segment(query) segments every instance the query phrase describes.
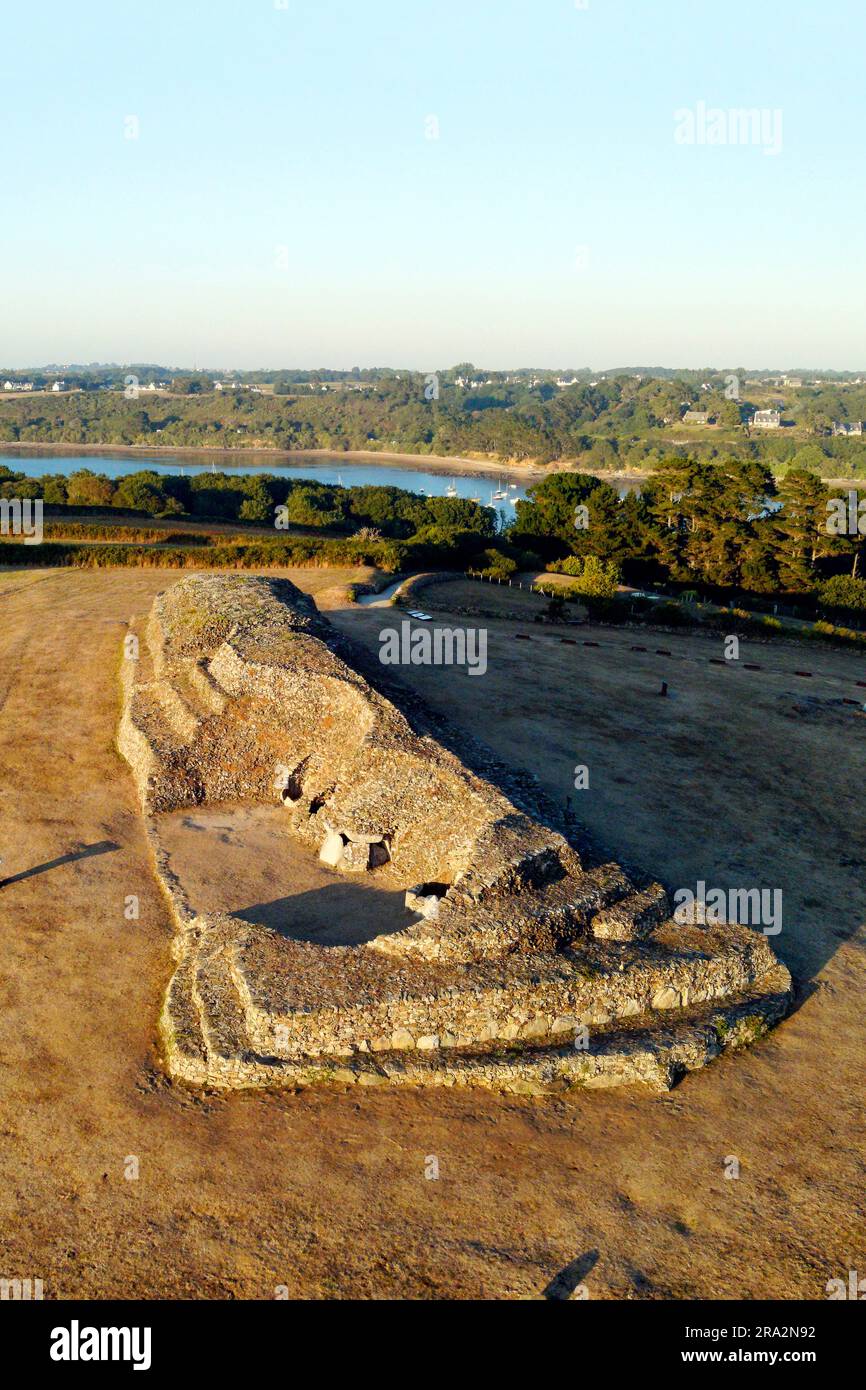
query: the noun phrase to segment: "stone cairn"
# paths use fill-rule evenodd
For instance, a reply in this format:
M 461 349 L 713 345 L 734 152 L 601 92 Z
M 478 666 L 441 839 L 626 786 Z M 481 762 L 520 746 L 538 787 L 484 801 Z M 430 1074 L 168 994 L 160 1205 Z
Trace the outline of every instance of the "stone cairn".
M 337 636 L 309 599 L 288 582 L 222 574 L 187 577 L 156 597 L 138 661 L 123 662 L 124 699 L 118 743 L 135 776 L 156 865 L 175 920 L 175 964 L 159 1025 L 168 1072 L 190 1084 L 229 1088 L 338 1084 L 483 1085 L 511 1092 L 542 1093 L 632 1083 L 667 1089 L 684 1073 L 760 1036 L 786 1012 L 791 980 L 762 935 L 740 925 L 704 926 L 674 922 L 660 884 L 639 891 L 616 863 L 586 869 L 565 837 L 531 817 L 434 739 L 412 727 L 404 713 L 337 654 Z M 227 914 L 199 913 L 176 876 L 156 826 L 160 813 L 210 804 L 265 805 L 277 801 L 285 807 L 286 829 L 336 873 L 398 876 L 415 919 L 405 928 L 355 946 L 323 946 L 293 939 Z

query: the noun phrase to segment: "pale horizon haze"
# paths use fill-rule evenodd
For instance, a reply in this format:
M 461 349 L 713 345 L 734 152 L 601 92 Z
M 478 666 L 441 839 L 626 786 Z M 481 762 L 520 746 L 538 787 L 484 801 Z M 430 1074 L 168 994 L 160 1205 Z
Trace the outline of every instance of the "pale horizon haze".
M 866 15 L 856 0 L 765 0 L 713 6 L 677 0 L 456 0 L 286 0 L 157 0 L 148 6 L 48 2 L 5 9 L 0 57 L 0 106 L 4 138 L 0 251 L 0 364 L 8 369 L 51 362 L 133 361 L 203 367 L 400 366 L 424 370 L 469 359 L 485 366 L 866 366 L 866 211 L 862 159 L 866 104 L 863 64 Z M 761 113 L 745 142 L 732 111 Z

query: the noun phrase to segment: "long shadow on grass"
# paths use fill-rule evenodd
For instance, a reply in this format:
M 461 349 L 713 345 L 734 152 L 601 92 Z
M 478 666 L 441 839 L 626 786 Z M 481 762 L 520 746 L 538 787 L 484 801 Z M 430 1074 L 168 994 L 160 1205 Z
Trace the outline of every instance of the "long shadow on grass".
M 114 841 L 103 841 L 79 849 L 40 864 L 4 879 L 0 879 L 0 888 L 24 881 L 68 864 L 98 855 L 119 850 L 120 846 Z

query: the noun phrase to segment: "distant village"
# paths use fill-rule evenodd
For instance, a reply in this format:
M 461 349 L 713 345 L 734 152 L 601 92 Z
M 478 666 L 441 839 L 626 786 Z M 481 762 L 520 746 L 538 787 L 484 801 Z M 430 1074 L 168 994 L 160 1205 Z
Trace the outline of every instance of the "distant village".
M 30 381 L 24 381 L 18 382 L 7 379 L 4 383 L 4 390 L 18 392 L 32 392 L 36 389 L 46 389 L 44 388 L 36 388 L 34 383 Z M 55 380 L 48 389 L 54 392 L 61 392 L 67 390 L 65 381 L 61 380 Z
M 419 373 L 353 369 L 352 373 L 323 370 L 293 374 L 277 372 L 272 381 L 264 379 L 264 373 L 216 373 L 194 369 L 192 379 L 198 383 L 197 390 L 265 396 L 290 392 L 374 392 L 383 382 L 408 380 Z M 128 369 L 119 368 L 109 376 L 103 367 L 90 379 L 71 367 L 72 378 L 50 375 L 51 369 L 37 375 L 36 380 L 10 376 L 1 383 L 5 393 L 123 392 L 130 397 L 161 394 L 188 394 L 189 386 L 175 376 L 157 377 L 153 367 L 136 369 L 152 379 L 141 381 Z M 639 383 L 655 379 L 655 372 L 607 372 L 593 376 L 589 369 L 568 373 L 522 370 L 481 374 L 464 367 L 433 375 L 444 385 L 465 393 L 489 391 L 515 386 L 563 391 L 581 387 L 598 388 L 629 375 Z M 770 374 L 743 378 L 743 387 L 760 396 L 776 392 L 829 388 L 837 390 L 866 385 L 866 377 L 831 377 Z M 741 411 L 740 423 L 748 431 L 777 431 L 797 428 L 798 421 L 783 419 L 784 399 L 776 399 L 770 406 Z M 700 408 L 700 402 L 683 400 L 679 413 L 665 414 L 660 423 L 698 429 L 719 428 L 725 423 L 717 410 Z M 863 420 L 829 420 L 823 432 L 839 438 L 863 438 Z M 695 390 L 717 399 L 723 389 L 718 379 L 695 382 Z M 252 374 L 259 379 L 254 381 L 242 379 Z

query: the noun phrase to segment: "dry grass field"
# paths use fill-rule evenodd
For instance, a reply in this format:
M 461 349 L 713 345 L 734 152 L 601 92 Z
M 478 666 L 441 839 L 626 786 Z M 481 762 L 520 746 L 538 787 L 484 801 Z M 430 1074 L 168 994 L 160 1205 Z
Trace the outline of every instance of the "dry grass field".
M 195 1094 L 165 1080 L 154 1047 L 157 1014 L 171 969 L 169 920 L 150 867 L 130 774 L 115 749 L 120 646 L 128 625 L 176 575 L 157 571 L 0 571 L 0 928 L 0 1277 L 41 1277 L 49 1297 L 273 1298 L 278 1285 L 297 1298 L 536 1298 L 576 1260 L 592 1299 L 823 1298 L 827 1280 L 866 1267 L 863 1089 L 866 886 L 865 717 L 849 704 L 866 669 L 856 655 L 776 644 L 743 651 L 762 671 L 710 664 L 722 652 L 704 638 L 581 628 L 565 634 L 505 614 L 487 618 L 488 674 L 418 667 L 399 671 L 432 705 L 542 782 L 617 857 L 675 886 L 781 886 L 785 929 L 772 943 L 798 980 L 797 1008 L 768 1040 L 691 1077 L 669 1094 L 584 1092 L 575 1099 L 505 1098 L 477 1091 L 241 1094 Z M 341 607 L 338 586 L 363 574 L 323 570 L 291 573 L 341 628 L 373 650 L 398 610 Z M 429 611 L 446 616 L 461 596 L 444 584 L 424 596 Z M 590 768 L 590 790 L 572 790 L 574 765 Z M 124 918 L 128 896 L 140 898 L 140 920 Z M 739 1158 L 740 1178 L 725 1179 L 725 1159 Z M 424 1177 L 427 1156 L 438 1157 L 439 1180 Z M 220 868 L 207 866 L 215 893 Z

